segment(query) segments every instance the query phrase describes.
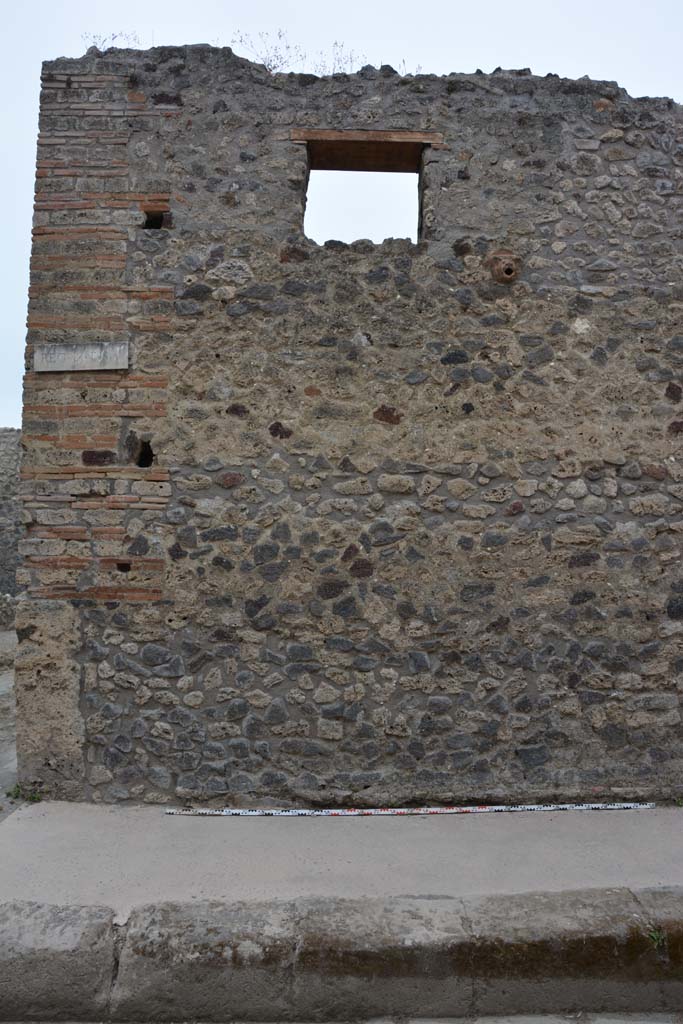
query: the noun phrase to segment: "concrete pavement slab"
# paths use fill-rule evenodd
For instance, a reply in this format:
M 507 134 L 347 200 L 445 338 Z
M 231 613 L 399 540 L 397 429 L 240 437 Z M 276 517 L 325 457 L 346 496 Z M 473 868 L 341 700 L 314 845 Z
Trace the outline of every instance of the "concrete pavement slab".
M 0 824 L 0 902 L 15 898 L 17 891 L 36 901 L 66 905 L 102 905 L 114 907 L 118 921 L 125 921 L 133 907 L 148 904 L 214 900 L 228 902 L 319 896 L 350 898 L 365 896 L 461 896 L 624 887 L 642 889 L 683 885 L 683 809 L 673 808 L 637 811 L 496 814 L 477 816 L 343 819 L 197 818 L 167 816 L 156 806 L 106 806 L 54 802 L 25 805 Z

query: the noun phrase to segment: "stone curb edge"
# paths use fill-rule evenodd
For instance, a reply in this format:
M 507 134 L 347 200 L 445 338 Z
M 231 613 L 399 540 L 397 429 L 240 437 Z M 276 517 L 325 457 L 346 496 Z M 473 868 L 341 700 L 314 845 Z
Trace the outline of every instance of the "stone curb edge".
M 303 898 L 294 901 L 169 903 L 136 907 L 125 924 L 116 924 L 114 910 L 106 907 L 64 907 L 20 901 L 0 905 L 0 1022 L 52 1020 L 130 1022 L 141 1021 L 333 1021 L 397 1016 L 426 1018 L 482 1016 L 500 1013 L 655 1012 L 678 1010 L 683 1006 L 683 887 L 631 891 L 623 888 L 457 898 L 430 896 L 354 899 Z

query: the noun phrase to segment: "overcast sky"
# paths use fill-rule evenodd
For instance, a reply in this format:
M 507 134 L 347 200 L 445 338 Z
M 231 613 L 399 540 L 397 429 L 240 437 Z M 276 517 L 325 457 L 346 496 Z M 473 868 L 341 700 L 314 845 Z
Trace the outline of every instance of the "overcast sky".
M 289 40 L 312 55 L 329 52 L 336 39 L 360 56 L 360 62 L 437 73 L 530 67 L 533 73 L 615 80 L 633 95 L 666 95 L 683 103 L 683 60 L 681 56 L 683 0 L 560 0 L 487 0 L 475 3 L 458 0 L 339 0 L 338 4 L 325 0 L 253 0 L 246 5 L 228 0 L 58 0 L 7 0 L 2 9 L 4 52 L 0 75 L 4 122 L 0 136 L 0 192 L 3 197 L 4 231 L 0 250 L 2 314 L 0 321 L 0 426 L 19 426 L 40 68 L 42 59 L 81 55 L 88 46 L 82 36 L 107 36 L 116 32 L 136 33 L 141 48 L 164 44 L 205 43 L 228 46 L 240 31 L 256 38 L 259 32 L 285 29 Z M 382 232 L 381 223 L 369 230 L 367 212 L 363 212 L 358 230 L 348 224 L 349 238 Z M 411 187 L 411 205 L 416 201 L 410 176 L 394 176 L 394 187 Z M 407 207 L 406 230 L 390 232 L 407 235 L 412 230 L 416 206 Z M 382 203 L 370 197 L 369 208 L 379 214 Z M 324 224 L 310 229 L 327 235 Z

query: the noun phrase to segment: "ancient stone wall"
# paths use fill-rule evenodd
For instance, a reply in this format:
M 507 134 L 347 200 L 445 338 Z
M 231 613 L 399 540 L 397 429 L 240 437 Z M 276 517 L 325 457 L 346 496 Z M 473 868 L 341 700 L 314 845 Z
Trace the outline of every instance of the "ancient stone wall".
M 401 77 L 387 67 L 350 76 L 273 75 L 225 50 L 195 47 L 97 53 L 44 65 L 27 359 L 24 490 L 31 521 L 20 580 L 18 692 L 20 774 L 54 794 L 100 800 L 345 803 L 670 795 L 679 788 L 683 761 L 680 707 L 683 661 L 682 270 L 683 118 L 671 100 L 634 100 L 613 84 L 518 73 Z M 312 131 L 424 132 L 420 166 L 421 241 L 316 245 L 302 234 Z
M 20 523 L 20 508 L 18 498 L 19 485 L 20 433 L 18 429 L 0 428 L 0 595 L 16 594 L 15 574 L 17 566 Z

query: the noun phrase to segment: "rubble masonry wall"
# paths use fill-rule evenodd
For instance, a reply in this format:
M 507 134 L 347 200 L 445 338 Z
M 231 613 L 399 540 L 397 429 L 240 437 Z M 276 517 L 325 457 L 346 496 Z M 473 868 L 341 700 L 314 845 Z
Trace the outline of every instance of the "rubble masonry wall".
M 8 594 L 12 595 L 16 593 L 15 577 L 18 554 L 18 543 L 20 527 L 20 517 L 18 497 L 18 480 L 20 456 L 20 430 L 11 428 L 0 428 L 0 595 Z
M 24 411 L 24 491 L 29 517 L 20 574 L 18 694 L 20 778 L 50 794 L 81 799 L 319 804 L 667 796 L 681 788 L 683 438 L 683 118 L 669 99 L 632 99 L 615 84 L 518 73 L 401 77 L 388 67 L 347 76 L 274 75 L 224 49 L 195 46 L 89 54 L 44 65 Z M 442 132 L 444 145 L 424 149 L 420 179 L 421 241 L 316 245 L 302 233 L 309 157 L 291 134 L 313 129 Z M 34 372 L 35 350 L 62 343 L 124 342 L 131 348 L 127 370 Z M 504 251 L 515 268 L 510 283 L 499 283 L 492 255 Z M 162 219 L 159 230 L 142 227 L 149 212 Z

